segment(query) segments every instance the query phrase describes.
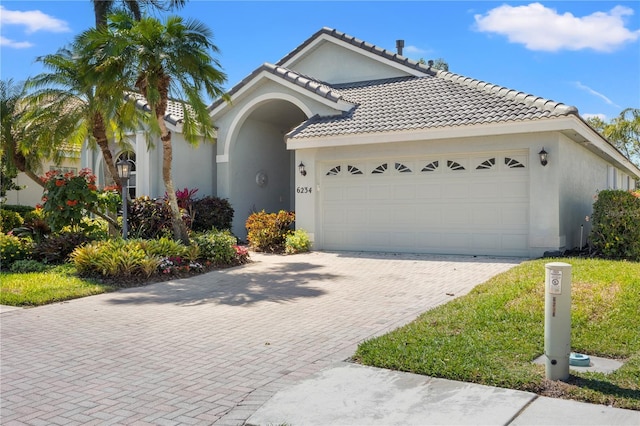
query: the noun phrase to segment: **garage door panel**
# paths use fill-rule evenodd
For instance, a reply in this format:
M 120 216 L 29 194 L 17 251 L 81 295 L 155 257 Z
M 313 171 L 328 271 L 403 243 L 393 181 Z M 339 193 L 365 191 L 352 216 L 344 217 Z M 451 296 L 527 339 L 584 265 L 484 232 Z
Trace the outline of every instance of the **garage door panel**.
M 475 182 L 470 184 L 470 198 L 477 199 L 497 198 L 501 196 L 500 185 L 498 182 Z
M 415 198 L 416 192 L 414 184 L 397 184 L 393 186 L 393 198 L 396 200 L 404 200 L 413 201 Z
M 529 210 L 528 205 L 524 206 L 520 204 L 507 204 L 503 205 L 501 213 L 502 225 L 511 227 L 515 226 L 522 227 L 527 226 L 529 222 L 528 218 Z
M 529 199 L 529 185 L 528 181 L 511 181 L 509 182 L 500 182 L 501 190 L 500 192 L 502 197 L 517 198 Z
M 387 200 L 391 198 L 392 192 L 392 188 L 391 184 L 370 184 L 366 192 L 369 200 Z
M 368 210 L 368 219 L 367 224 L 378 226 L 388 226 L 393 218 L 391 207 L 387 207 L 385 208 L 372 208 Z
M 455 159 L 463 170 L 441 158 L 436 166 L 436 157 L 425 161 L 388 159 L 370 160 L 363 174 L 351 176 L 345 173 L 332 176 L 323 176 L 320 185 L 320 238 L 324 247 L 328 249 L 465 254 L 528 256 L 529 208 L 529 177 L 526 163 L 505 163 L 506 154 L 494 153 L 485 156 L 492 161 L 478 163 L 478 155 Z M 379 173 L 371 175 L 370 170 L 373 163 L 390 165 Z M 394 166 L 396 162 L 410 168 L 412 172 L 405 172 Z M 518 156 L 511 154 L 509 158 L 527 158 L 526 154 Z M 483 168 L 476 169 L 477 164 L 483 164 Z M 430 164 L 429 172 L 422 170 Z M 343 164 L 343 172 L 348 168 Z
M 467 225 L 470 220 L 470 212 L 463 207 L 465 206 L 452 205 L 446 205 L 442 207 L 442 223 L 449 226 L 452 225 Z
M 495 250 L 500 248 L 500 240 L 501 238 L 499 234 L 493 233 L 481 234 L 483 233 L 474 233 L 471 237 L 471 247 L 478 249 L 490 249 Z
M 472 213 L 471 216 L 471 223 L 475 225 L 496 227 L 500 226 L 501 218 L 499 205 L 496 203 L 491 204 L 478 204 L 474 205 L 470 204 L 468 207 Z
M 352 185 L 344 187 L 344 193 L 347 200 L 357 201 L 358 200 L 367 200 L 367 193 L 363 189 L 361 185 L 357 186 Z
M 325 187 L 327 188 L 323 188 L 323 197 L 325 201 L 340 201 L 344 199 L 344 190 L 342 187 L 330 186 Z
M 441 199 L 442 187 L 439 183 L 424 183 L 426 184 L 421 184 L 417 186 L 415 194 L 416 199 Z
M 323 218 L 325 223 L 329 225 L 335 226 L 335 225 L 339 226 L 345 223 L 346 216 L 345 213 L 345 209 L 336 207 L 337 208 L 326 208 L 323 213 Z
M 457 182 L 453 183 L 443 182 L 442 187 L 441 198 L 445 199 L 454 198 L 467 198 L 469 195 L 469 182 Z

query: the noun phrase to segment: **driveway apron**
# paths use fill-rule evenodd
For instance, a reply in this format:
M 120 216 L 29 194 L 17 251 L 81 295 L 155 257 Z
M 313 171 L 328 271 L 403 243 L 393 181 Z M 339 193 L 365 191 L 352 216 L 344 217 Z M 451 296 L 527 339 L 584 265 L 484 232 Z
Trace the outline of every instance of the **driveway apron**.
M 470 291 L 474 286 L 520 263 L 522 259 L 481 257 L 315 252 L 292 256 L 252 254 L 253 263 L 180 280 L 166 282 L 35 308 L 4 311 L 0 317 L 1 395 L 0 418 L 3 424 L 203 424 L 240 425 L 275 393 L 328 366 L 351 356 L 360 342 L 406 324 L 425 311 Z

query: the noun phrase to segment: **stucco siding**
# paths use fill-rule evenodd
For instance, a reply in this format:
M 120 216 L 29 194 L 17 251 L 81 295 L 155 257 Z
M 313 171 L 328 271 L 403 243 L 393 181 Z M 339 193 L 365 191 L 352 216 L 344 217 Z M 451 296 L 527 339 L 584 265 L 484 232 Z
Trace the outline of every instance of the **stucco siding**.
M 310 75 L 319 80 L 334 84 L 349 82 L 372 80 L 411 75 L 394 67 L 382 63 L 378 60 L 365 56 L 360 52 L 355 52 L 348 48 L 331 43 L 323 43 L 314 50 L 312 55 L 307 55 L 290 65 L 288 67 L 304 75 Z
M 292 179 L 292 159 L 293 153 L 286 150 L 281 131 L 277 126 L 256 120 L 248 119 L 244 123 L 232 148 L 231 154 L 235 160 L 228 170 L 229 176 L 229 194 L 234 210 L 233 233 L 242 239 L 246 237 L 245 222 L 250 213 L 256 211 L 276 212 L 280 210 L 288 210 L 292 208 L 290 183 Z
M 559 178 L 561 183 L 560 190 L 560 233 L 566 237 L 566 249 L 572 249 L 580 245 L 581 230 L 584 245 L 591 229 L 591 222 L 584 219 L 591 215 L 594 198 L 598 191 L 607 189 L 608 181 L 608 163 L 604 160 L 561 134 L 560 138 L 558 161 L 561 165 Z
M 43 188 L 20 171 L 14 182 L 19 186 L 24 188 L 20 190 L 8 191 L 6 195 L 6 204 L 18 205 L 35 206 L 41 203 Z M 70 168 L 74 170 L 77 175 L 80 170 L 81 163 L 79 158 L 66 158 L 57 166 L 52 162 L 45 162 L 41 171 L 37 174 L 41 176 L 48 172 L 51 167 Z

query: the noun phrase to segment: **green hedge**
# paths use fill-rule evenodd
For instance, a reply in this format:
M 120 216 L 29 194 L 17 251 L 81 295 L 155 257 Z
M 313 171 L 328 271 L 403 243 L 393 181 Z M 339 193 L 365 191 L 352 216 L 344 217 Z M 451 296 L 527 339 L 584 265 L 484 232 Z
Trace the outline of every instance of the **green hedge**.
M 595 251 L 604 257 L 614 259 L 624 259 L 636 261 L 640 261 L 640 193 L 620 190 L 606 190 L 598 193 L 597 199 L 593 206 L 593 212 L 592 216 L 593 226 L 591 233 L 591 242 Z

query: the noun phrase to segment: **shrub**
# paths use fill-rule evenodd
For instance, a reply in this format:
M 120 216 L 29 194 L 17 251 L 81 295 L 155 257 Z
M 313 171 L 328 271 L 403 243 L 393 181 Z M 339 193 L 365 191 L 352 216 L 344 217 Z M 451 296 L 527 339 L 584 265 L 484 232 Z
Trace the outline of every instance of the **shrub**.
M 48 266 L 42 263 L 32 259 L 24 259 L 13 262 L 9 270 L 14 273 L 21 273 L 42 272 L 48 269 Z
M 30 256 L 32 242 L 28 239 L 20 238 L 16 236 L 0 233 L 0 266 L 4 269 L 10 268 L 13 263 L 17 261 L 26 259 Z
M 596 202 L 594 203 L 592 216 L 593 226 L 591 233 L 591 241 L 594 249 L 603 256 L 608 258 L 640 261 L 640 197 L 629 191 L 615 190 L 606 190 L 598 193 Z
M 200 258 L 211 262 L 217 265 L 233 265 L 237 263 L 236 258 L 236 250 L 234 247 L 237 243 L 237 239 L 227 230 L 221 231 L 214 230 L 201 234 L 193 235 L 192 242 L 198 246 Z
M 191 207 L 193 214 L 193 220 L 192 229 L 195 231 L 206 231 L 214 229 L 231 229 L 234 211 L 227 199 L 223 199 L 211 196 L 208 196 L 203 198 L 193 201 Z
M 150 256 L 169 257 L 183 257 L 187 253 L 187 249 L 181 242 L 173 240 L 168 237 L 163 237 L 159 239 L 149 240 L 141 240 L 140 243 L 145 252 Z
M 19 205 L 3 204 L 1 208 L 5 210 L 7 210 L 19 213 L 24 218 L 26 214 L 34 210 L 35 210 L 35 208 L 31 206 Z
M 159 237 L 172 235 L 171 213 L 168 203 L 163 200 L 155 200 L 145 196 L 133 199 L 128 205 L 128 217 L 129 235 L 133 237 L 147 239 L 154 239 Z
M 33 257 L 38 260 L 48 263 L 64 263 L 75 248 L 91 241 L 91 238 L 83 232 L 74 232 L 68 231 L 57 234 L 49 235 L 36 244 L 33 250 Z
M 283 252 L 285 247 L 285 242 L 286 236 L 293 232 L 291 228 L 295 220 L 295 213 L 281 210 L 277 213 L 266 213 L 263 211 L 251 214 L 247 220 L 245 225 L 248 232 L 247 238 L 251 247 L 258 251 Z
M 303 229 L 298 229 L 291 234 L 287 235 L 285 241 L 285 253 L 289 254 L 293 254 L 305 252 L 309 251 L 311 247 L 311 242 L 307 233 Z
M 24 215 L 24 222 L 22 226 L 15 229 L 13 233 L 18 236 L 31 237 L 37 244 L 47 235 L 51 234 L 51 229 L 45 221 L 44 214 L 42 209 L 34 209 Z
M 42 199 L 44 203 L 43 208 L 49 226 L 55 231 L 60 231 L 66 226 L 76 227 L 80 226 L 86 211 L 91 211 L 105 206 L 101 205 L 102 200 L 95 184 L 96 178 L 89 169 L 82 169 L 77 177 L 73 172 L 64 173 L 56 170 L 48 172 L 42 180 L 45 186 Z
M 0 209 L 0 232 L 9 232 L 15 228 L 20 227 L 23 223 L 23 219 L 20 214 L 12 210 Z
M 113 240 L 93 242 L 77 248 L 69 255 L 79 274 L 84 276 L 99 275 L 110 278 L 119 277 L 127 277 L 139 275 L 148 277 L 157 272 L 161 262 L 161 257 L 146 254 L 140 240 L 131 240 L 113 239 Z

